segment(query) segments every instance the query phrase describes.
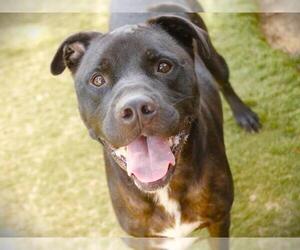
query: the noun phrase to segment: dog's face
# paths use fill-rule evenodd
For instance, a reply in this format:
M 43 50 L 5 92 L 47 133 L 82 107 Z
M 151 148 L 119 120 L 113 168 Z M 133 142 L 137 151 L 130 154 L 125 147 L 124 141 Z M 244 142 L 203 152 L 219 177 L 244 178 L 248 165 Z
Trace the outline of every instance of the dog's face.
M 51 66 L 52 73 L 57 74 L 61 73 L 67 65 L 74 77 L 80 113 L 83 120 L 93 138 L 102 141 L 118 163 L 128 174 L 139 188 L 145 191 L 151 191 L 164 186 L 168 183 L 176 167 L 176 163 L 180 158 L 181 148 L 188 136 L 189 120 L 198 113 L 199 93 L 193 59 L 194 48 L 193 44 L 195 39 L 202 53 L 206 53 L 207 43 L 201 30 L 185 19 L 170 16 L 153 19 L 146 24 L 133 26 L 126 26 L 106 34 L 94 33 L 81 33 L 73 35 L 63 42 L 54 58 Z

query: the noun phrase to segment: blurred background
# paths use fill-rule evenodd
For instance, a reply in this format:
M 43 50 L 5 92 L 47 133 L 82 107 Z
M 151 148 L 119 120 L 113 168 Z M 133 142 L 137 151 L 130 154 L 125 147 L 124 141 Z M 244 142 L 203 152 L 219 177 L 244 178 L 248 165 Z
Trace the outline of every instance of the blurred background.
M 101 146 L 89 138 L 87 131 L 80 120 L 71 75 L 67 72 L 57 77 L 50 75 L 49 65 L 60 43 L 70 34 L 84 30 L 107 31 L 109 16 L 109 0 L 83 1 L 79 4 L 69 1 L 62 2 L 54 7 L 41 0 L 39 5 L 23 5 L 23 11 L 15 0 L 8 4 L 1 0 L 0 29 L 0 208 L 0 236 L 54 236 L 58 237 L 111 236 L 119 237 L 125 235 L 117 223 L 111 206 L 106 183 Z M 244 0 L 222 1 L 205 1 L 201 2 L 208 13 L 202 14 L 208 26 L 213 43 L 220 53 L 227 59 L 231 72 L 231 82 L 238 93 L 259 115 L 263 124 L 263 130 L 258 134 L 247 134 L 237 127 L 226 103 L 224 101 L 225 117 L 224 125 L 226 146 L 235 184 L 235 201 L 232 212 L 232 237 L 300 237 L 300 55 L 300 21 L 296 9 L 290 9 L 291 14 L 277 13 L 276 1 L 263 1 L 259 2 Z M 194 236 L 206 234 L 197 232 Z M 269 2 L 276 5 L 263 5 Z M 257 13 L 267 11 L 272 13 Z

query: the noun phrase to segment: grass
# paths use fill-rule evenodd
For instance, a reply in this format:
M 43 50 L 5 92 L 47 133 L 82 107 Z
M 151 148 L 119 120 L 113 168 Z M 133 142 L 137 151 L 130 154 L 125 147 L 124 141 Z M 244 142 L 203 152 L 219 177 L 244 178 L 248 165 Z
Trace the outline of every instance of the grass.
M 101 150 L 99 145 L 91 140 L 79 117 L 72 81 L 68 72 L 58 77 L 50 76 L 49 65 L 58 45 L 67 35 L 82 30 L 107 30 L 108 14 L 0 14 L 0 51 L 1 55 L 0 66 L 0 193 L 0 226 L 18 235 L 29 236 L 121 236 L 125 234 L 118 226 L 111 206 L 107 190 Z M 264 126 L 262 132 L 256 135 L 246 134 L 236 126 L 227 104 L 224 104 L 225 114 L 225 137 L 228 155 L 235 182 L 235 201 L 232 212 L 232 236 L 292 237 L 300 235 L 300 94 L 299 59 L 294 59 L 279 51 L 272 49 L 266 42 L 260 31 L 258 17 L 254 14 L 206 14 L 205 18 L 210 30 L 213 42 L 229 63 L 232 83 L 239 94 L 260 116 Z
M 300 236 L 300 188 L 298 184 L 300 180 L 299 170 L 300 166 L 299 142 L 300 102 L 300 79 L 296 61 L 292 60 L 286 55 L 281 52 L 271 49 L 264 39 L 259 28 L 259 20 L 257 16 L 252 14 L 221 14 L 212 16 L 211 27 L 213 40 L 221 53 L 227 58 L 232 74 L 232 82 L 236 90 L 252 108 L 258 112 L 263 124 L 263 131 L 257 135 L 251 135 L 241 132 L 235 125 L 227 106 L 225 104 L 225 135 L 228 154 L 235 182 L 236 197 L 232 213 L 233 221 L 232 234 L 236 236 Z

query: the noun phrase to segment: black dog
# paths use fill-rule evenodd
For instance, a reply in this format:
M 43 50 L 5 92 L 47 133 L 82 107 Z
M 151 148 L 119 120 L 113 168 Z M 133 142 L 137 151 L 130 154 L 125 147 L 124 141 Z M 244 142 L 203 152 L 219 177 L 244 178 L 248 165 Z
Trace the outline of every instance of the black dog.
M 186 9 L 177 5 L 164 4 L 151 8 L 152 13 L 142 14 L 114 14 L 111 23 L 112 31 L 106 34 L 94 32 L 82 32 L 68 37 L 60 46 L 51 65 L 51 72 L 55 75 L 62 73 L 67 66 L 74 78 L 80 113 L 83 120 L 93 138 L 100 141 L 104 146 L 107 179 L 113 206 L 120 224 L 125 231 L 131 235 L 140 237 L 163 236 L 170 237 L 185 236 L 197 228 L 207 227 L 212 237 L 229 237 L 230 211 L 233 200 L 233 184 L 224 146 L 222 108 L 217 87 L 221 90 L 231 107 L 238 124 L 248 131 L 258 131 L 260 126 L 257 116 L 238 97 L 229 83 L 229 72 L 225 60 L 216 51 L 211 42 L 205 25 L 199 15 L 192 13 L 186 13 Z M 161 11 L 169 13 L 157 15 Z

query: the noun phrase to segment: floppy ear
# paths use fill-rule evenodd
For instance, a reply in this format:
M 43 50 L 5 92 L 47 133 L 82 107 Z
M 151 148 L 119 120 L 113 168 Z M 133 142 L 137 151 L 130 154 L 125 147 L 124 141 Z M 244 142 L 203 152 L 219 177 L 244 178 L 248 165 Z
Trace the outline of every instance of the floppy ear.
M 164 30 L 172 36 L 180 44 L 185 47 L 188 53 L 190 53 L 196 64 L 197 62 L 195 53 L 197 53 L 200 57 L 205 65 L 216 80 L 220 82 L 228 82 L 229 74 L 228 67 L 223 57 L 217 53 L 210 40 L 208 33 L 203 29 L 206 29 L 205 25 L 202 19 L 196 18 L 196 20 L 200 27 L 196 25 L 192 22 L 184 18 L 177 16 L 161 16 L 148 20 L 149 24 L 152 25 L 158 26 Z
M 58 49 L 52 61 L 51 66 L 51 74 L 56 75 L 61 74 L 67 66 L 73 75 L 76 71 L 84 54 L 86 51 L 92 39 L 93 39 L 101 35 L 101 33 L 95 32 L 80 32 L 70 36 L 66 39 L 63 42 Z
M 168 15 L 166 16 L 160 16 L 149 20 L 148 23 L 151 25 L 156 25 L 160 27 L 172 36 L 176 40 L 187 49 L 190 54 L 193 54 L 193 39 L 197 42 L 198 51 L 200 56 L 204 59 L 205 58 L 210 58 L 215 51 L 211 43 L 207 32 L 196 25 L 190 21 L 184 18 L 177 16 Z

